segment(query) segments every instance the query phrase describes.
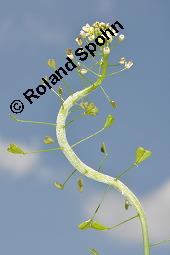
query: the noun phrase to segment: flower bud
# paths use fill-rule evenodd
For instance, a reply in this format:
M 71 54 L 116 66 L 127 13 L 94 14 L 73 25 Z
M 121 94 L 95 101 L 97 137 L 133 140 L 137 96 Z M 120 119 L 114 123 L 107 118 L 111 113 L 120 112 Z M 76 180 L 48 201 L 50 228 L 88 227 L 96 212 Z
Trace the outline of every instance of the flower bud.
M 47 63 L 49 67 L 55 70 L 56 68 L 56 63 L 55 59 L 49 59 Z
M 78 36 L 75 40 L 79 46 L 81 46 L 83 42 L 82 41 L 80 36 Z
M 108 47 L 104 47 L 103 51 L 104 55 L 105 53 L 106 55 L 110 53 L 110 48 Z
M 121 65 L 125 65 L 126 61 L 127 60 L 123 57 L 122 57 L 119 62 Z
M 87 70 L 83 68 L 81 69 L 80 70 L 81 75 L 82 74 L 86 74 L 87 72 Z
M 69 48 L 66 50 L 67 58 L 68 56 L 71 60 L 74 59 L 74 56 L 71 49 Z
M 118 38 L 118 41 L 121 42 L 124 40 L 125 36 L 122 34 L 120 34 Z

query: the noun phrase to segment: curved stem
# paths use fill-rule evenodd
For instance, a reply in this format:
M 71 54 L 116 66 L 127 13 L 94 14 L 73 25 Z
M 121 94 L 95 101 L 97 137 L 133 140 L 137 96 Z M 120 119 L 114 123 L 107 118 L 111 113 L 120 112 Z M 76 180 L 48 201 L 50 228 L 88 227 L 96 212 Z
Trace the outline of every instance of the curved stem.
M 144 251 L 144 255 L 150 255 L 150 245 L 148 233 L 148 229 L 147 222 L 144 211 L 138 199 L 132 191 L 124 184 L 120 181 L 115 178 L 102 173 L 95 170 L 82 162 L 76 154 L 68 143 L 64 126 L 70 109 L 76 102 L 95 90 L 95 89 L 99 87 L 105 78 L 107 74 L 108 63 L 108 59 L 109 55 L 103 54 L 103 63 L 101 67 L 102 68 L 101 72 L 101 76 L 90 86 L 82 90 L 76 92 L 72 95 L 67 98 L 60 109 L 57 117 L 56 124 L 57 124 L 56 129 L 56 134 L 58 141 L 59 145 L 63 148 L 63 152 L 65 156 L 73 167 L 78 170 L 82 174 L 83 174 L 87 177 L 96 181 L 112 186 L 123 194 L 135 208 L 140 220 L 141 224 L 143 239 Z

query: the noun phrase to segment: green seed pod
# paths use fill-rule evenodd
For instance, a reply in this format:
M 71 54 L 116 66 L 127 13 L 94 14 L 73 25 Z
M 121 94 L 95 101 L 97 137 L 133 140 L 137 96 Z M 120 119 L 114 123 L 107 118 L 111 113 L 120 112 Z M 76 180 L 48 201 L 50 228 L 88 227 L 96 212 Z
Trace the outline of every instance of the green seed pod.
M 15 154 L 23 154 L 24 155 L 28 153 L 25 152 L 19 147 L 15 144 L 9 144 L 8 148 L 7 149 L 8 152 Z
M 95 249 L 93 248 L 89 250 L 91 255 L 99 255 L 99 252 Z
M 104 123 L 104 128 L 108 128 L 113 124 L 115 120 L 113 116 L 110 114 L 106 117 L 105 125 Z
M 83 179 L 81 176 L 77 181 L 77 189 L 79 192 L 83 192 L 84 185 L 83 180 Z
M 55 142 L 52 137 L 48 136 L 45 136 L 44 141 L 43 139 L 44 144 L 53 144 Z
M 106 155 L 107 155 L 107 151 L 105 143 L 102 143 L 101 148 L 101 152 L 105 154 Z
M 63 90 L 61 86 L 59 86 L 57 91 L 60 96 L 62 96 L 63 92 Z
M 64 185 L 60 183 L 56 182 L 54 182 L 54 186 L 59 189 L 62 190 L 64 189 Z
M 117 103 L 115 101 L 111 100 L 110 99 L 110 103 L 113 108 L 116 108 L 117 107 Z

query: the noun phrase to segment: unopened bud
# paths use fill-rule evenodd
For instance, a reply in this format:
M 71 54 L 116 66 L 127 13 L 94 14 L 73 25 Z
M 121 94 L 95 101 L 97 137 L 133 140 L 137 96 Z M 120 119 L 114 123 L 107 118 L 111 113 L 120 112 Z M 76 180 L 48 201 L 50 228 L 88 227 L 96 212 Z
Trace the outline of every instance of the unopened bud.
M 49 67 L 55 70 L 56 68 L 56 63 L 55 59 L 49 59 L 47 63 Z
M 121 42 L 125 39 L 125 37 L 122 33 L 120 36 L 119 34 L 118 41 Z
M 106 55 L 110 53 L 110 48 L 108 47 L 104 47 L 103 51 L 104 55 L 105 53 Z
M 82 41 L 80 36 L 78 36 L 75 40 L 80 47 L 82 45 Z
M 83 68 L 81 69 L 80 70 L 81 75 L 82 74 L 86 74 L 87 72 L 87 70 Z
M 67 58 L 68 56 L 71 60 L 74 59 L 74 56 L 71 49 L 69 48 L 66 50 Z
M 121 65 L 125 65 L 126 61 L 127 60 L 123 57 L 122 57 L 119 62 Z

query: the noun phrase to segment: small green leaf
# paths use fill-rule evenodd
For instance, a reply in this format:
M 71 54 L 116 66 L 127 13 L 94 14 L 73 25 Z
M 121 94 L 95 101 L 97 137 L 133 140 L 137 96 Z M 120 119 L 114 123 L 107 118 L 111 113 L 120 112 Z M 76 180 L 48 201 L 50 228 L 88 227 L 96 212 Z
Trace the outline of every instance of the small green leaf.
M 91 226 L 92 229 L 99 230 L 109 230 L 110 228 L 103 225 L 98 222 L 94 221 L 92 221 Z
M 138 147 L 136 150 L 136 155 L 135 164 L 138 165 L 139 164 L 146 159 L 152 155 L 152 152 L 143 148 L 144 147 Z
M 91 115 L 92 116 L 96 116 L 98 114 L 99 110 L 95 105 L 94 103 L 82 102 L 81 104 L 80 102 L 80 107 L 85 110 L 84 114 Z
M 106 118 L 104 126 L 104 128 L 108 128 L 113 124 L 115 120 L 113 116 L 110 114 L 106 117 Z
M 115 101 L 111 100 L 110 99 L 110 103 L 113 108 L 116 108 L 117 107 L 117 103 Z
M 55 143 L 55 142 L 52 137 L 48 136 L 45 136 L 44 141 L 43 139 L 44 144 L 51 144 Z
M 101 152 L 105 154 L 106 155 L 107 155 L 107 151 L 105 143 L 102 143 L 101 148 Z
M 93 248 L 89 250 L 91 255 L 100 255 L 98 251 L 95 249 Z
M 78 228 L 82 230 L 88 229 L 91 228 L 91 224 L 92 220 L 90 219 L 88 220 L 83 222 L 78 225 Z
M 8 148 L 7 149 L 8 152 L 15 154 L 23 154 L 24 155 L 28 153 L 25 152 L 19 147 L 15 144 L 9 144 Z
M 83 192 L 84 185 L 83 180 L 83 179 L 81 176 L 77 181 L 77 188 L 79 192 Z
M 59 189 L 62 190 L 64 189 L 64 185 L 60 183 L 56 182 L 54 182 L 54 186 Z
M 56 68 L 56 63 L 55 59 L 49 59 L 47 63 L 49 67 L 55 70 Z

